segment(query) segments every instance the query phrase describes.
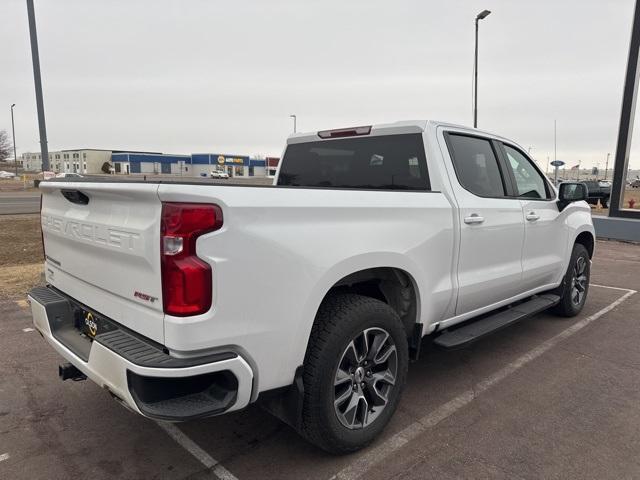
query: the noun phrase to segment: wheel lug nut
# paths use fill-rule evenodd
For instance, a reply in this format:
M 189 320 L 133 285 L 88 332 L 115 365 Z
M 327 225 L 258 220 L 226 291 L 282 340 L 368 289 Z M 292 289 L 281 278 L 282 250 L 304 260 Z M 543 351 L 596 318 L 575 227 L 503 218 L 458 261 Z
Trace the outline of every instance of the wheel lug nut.
M 371 371 L 367 371 L 366 374 L 366 376 L 371 377 L 372 373 Z

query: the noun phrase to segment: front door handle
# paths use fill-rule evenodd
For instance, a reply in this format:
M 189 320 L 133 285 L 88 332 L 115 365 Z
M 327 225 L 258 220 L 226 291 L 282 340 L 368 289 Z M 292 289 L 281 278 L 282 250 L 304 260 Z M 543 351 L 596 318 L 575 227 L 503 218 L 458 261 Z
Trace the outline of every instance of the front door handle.
M 525 218 L 526 218 L 527 221 L 534 222 L 532 221 L 537 221 L 540 217 L 539 215 L 532 211 L 527 214 Z
M 478 214 L 474 213 L 469 216 L 464 218 L 464 222 L 467 224 L 480 224 L 484 222 L 484 217 L 478 215 Z

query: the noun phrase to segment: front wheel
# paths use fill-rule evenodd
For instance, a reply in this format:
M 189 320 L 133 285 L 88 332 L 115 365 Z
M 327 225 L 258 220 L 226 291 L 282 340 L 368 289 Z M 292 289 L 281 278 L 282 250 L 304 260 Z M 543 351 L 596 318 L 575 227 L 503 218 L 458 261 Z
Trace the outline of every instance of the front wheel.
M 558 292 L 561 296 L 560 302 L 553 308 L 554 313 L 567 317 L 572 317 L 578 315 L 584 306 L 588 294 L 590 275 L 590 260 L 588 252 L 583 244 L 575 244 L 572 253 L 569 265 L 562 284 L 558 289 Z
M 382 431 L 395 411 L 405 381 L 408 364 L 408 349 L 405 330 L 396 312 L 386 304 L 373 298 L 350 294 L 336 294 L 328 297 L 322 304 L 312 330 L 304 365 L 304 401 L 301 433 L 311 442 L 330 453 L 348 453 L 366 446 Z

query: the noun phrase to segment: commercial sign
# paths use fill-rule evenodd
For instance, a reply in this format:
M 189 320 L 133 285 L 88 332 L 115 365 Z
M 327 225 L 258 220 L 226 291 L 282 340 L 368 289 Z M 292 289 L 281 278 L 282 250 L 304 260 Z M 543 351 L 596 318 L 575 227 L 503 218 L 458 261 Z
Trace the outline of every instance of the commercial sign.
M 217 159 L 218 164 L 223 165 L 223 164 L 234 165 L 232 164 L 243 165 L 245 161 L 241 158 L 233 157 L 224 157 L 223 155 L 219 155 Z

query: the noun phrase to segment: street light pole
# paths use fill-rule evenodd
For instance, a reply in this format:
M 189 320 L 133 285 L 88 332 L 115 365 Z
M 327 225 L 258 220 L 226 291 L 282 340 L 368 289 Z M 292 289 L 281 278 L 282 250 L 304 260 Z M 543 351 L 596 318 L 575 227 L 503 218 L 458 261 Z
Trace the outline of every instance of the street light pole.
M 48 144 L 47 140 L 41 78 L 36 26 L 35 14 L 33 0 L 26 0 L 27 6 L 31 48 L 36 98 L 40 138 L 42 165 L 42 171 L 49 171 L 49 165 Z
M 296 133 L 297 131 L 297 116 L 294 114 L 293 114 L 289 116 L 291 117 L 289 118 L 293 118 L 293 122 L 294 126 L 293 132 Z
M 17 158 L 16 150 L 15 133 L 14 114 L 14 110 L 13 110 L 16 105 L 15 103 L 11 105 L 11 109 L 12 131 L 13 144 L 14 156 L 14 160 L 15 174 L 17 177 L 18 173 Z
M 478 14 L 475 19 L 475 44 L 474 67 L 474 128 L 477 128 L 477 115 L 478 93 L 478 42 L 479 20 L 486 18 L 491 12 L 488 10 L 484 10 Z

